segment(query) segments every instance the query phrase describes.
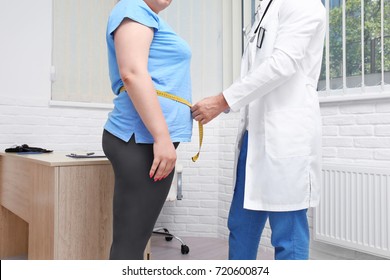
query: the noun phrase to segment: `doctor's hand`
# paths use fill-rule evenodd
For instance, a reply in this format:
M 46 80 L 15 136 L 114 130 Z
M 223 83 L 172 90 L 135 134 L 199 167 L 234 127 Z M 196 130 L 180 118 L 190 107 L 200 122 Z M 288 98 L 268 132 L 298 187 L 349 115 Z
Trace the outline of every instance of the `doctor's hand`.
M 206 124 L 212 120 L 216 117 L 221 113 L 229 108 L 229 106 L 226 101 L 222 93 L 218 95 L 214 96 L 205 98 L 194 105 L 193 105 L 191 109 L 193 118 L 203 124 Z

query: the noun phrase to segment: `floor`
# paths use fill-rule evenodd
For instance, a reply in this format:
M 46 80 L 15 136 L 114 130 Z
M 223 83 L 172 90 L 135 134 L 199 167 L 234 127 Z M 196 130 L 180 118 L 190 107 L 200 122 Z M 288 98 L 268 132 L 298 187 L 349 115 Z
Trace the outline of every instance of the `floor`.
M 175 239 L 166 242 L 165 237 L 153 235 L 151 243 L 151 259 L 156 260 L 228 260 L 228 241 L 220 238 L 200 237 L 180 237 L 184 244 L 189 247 L 189 254 L 182 254 L 181 249 L 182 243 Z M 262 252 L 263 253 L 258 255 L 258 259 L 263 260 L 273 260 L 273 254 Z
M 166 241 L 164 236 L 153 236 L 151 244 L 151 259 L 156 260 L 226 260 L 228 256 L 228 248 L 227 241 L 222 239 L 214 238 L 190 237 L 180 237 L 184 244 L 188 246 L 189 250 L 189 254 L 182 254 L 181 249 L 182 243 L 175 239 L 173 239 L 170 241 Z
M 228 256 L 228 241 L 220 238 L 192 237 L 180 237 L 184 244 L 188 246 L 189 250 L 189 254 L 182 254 L 181 249 L 182 243 L 175 239 L 170 241 L 166 241 L 164 236 L 157 236 L 153 235 L 151 243 L 151 259 L 154 260 L 227 260 Z M 384 259 L 379 257 L 358 252 L 349 250 L 345 250 L 339 247 L 327 245 L 313 241 L 310 256 L 310 260 L 379 260 Z M 258 259 L 265 260 L 272 260 L 274 256 L 267 254 L 258 254 Z M 28 256 L 16 256 L 5 259 L 12 260 L 25 260 Z
M 227 240 L 216 238 L 192 237 L 180 237 L 183 242 L 189 247 L 189 254 L 181 254 L 181 244 L 178 240 L 174 239 L 170 241 L 166 241 L 164 236 L 153 236 L 151 246 L 151 259 L 158 260 L 227 260 L 228 254 L 228 245 Z M 349 250 L 339 247 L 313 241 L 311 241 L 310 260 L 386 260 L 380 257 L 355 251 Z M 257 256 L 259 260 L 273 260 L 273 254 L 263 252 Z
M 170 241 L 166 241 L 164 236 L 152 236 L 151 249 L 151 259 L 154 260 L 227 260 L 228 250 L 227 241 L 222 239 L 214 238 L 190 237 L 180 237 L 184 244 L 188 246 L 189 250 L 189 254 L 182 254 L 181 249 L 182 243 L 175 239 Z M 6 258 L 8 260 L 27 260 L 26 254 L 21 256 L 18 256 Z
M 171 241 L 167 241 L 164 236 L 159 236 L 152 235 L 151 252 L 151 259 L 154 260 L 227 260 L 228 256 L 228 241 L 221 238 L 199 237 L 180 237 L 184 244 L 188 246 L 189 250 L 189 254 L 182 254 L 181 249 L 182 243 L 176 239 L 172 239 Z M 383 260 L 383 258 L 354 251 L 342 249 L 343 248 L 338 247 L 312 241 L 312 249 L 310 251 L 310 260 Z M 258 255 L 258 260 L 272 260 L 274 256 L 264 253 Z M 13 260 L 25 260 L 28 256 L 14 256 L 6 259 Z

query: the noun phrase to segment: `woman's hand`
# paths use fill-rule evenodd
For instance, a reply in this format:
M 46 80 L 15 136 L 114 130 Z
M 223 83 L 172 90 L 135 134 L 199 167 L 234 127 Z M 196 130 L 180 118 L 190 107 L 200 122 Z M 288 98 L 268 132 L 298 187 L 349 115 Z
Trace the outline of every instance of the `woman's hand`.
M 154 157 L 153 163 L 149 174 L 150 178 L 154 178 L 154 181 L 158 181 L 163 179 L 167 177 L 171 173 L 175 166 L 177 157 L 175 148 L 173 144 L 169 138 L 165 139 L 157 139 L 153 145 Z

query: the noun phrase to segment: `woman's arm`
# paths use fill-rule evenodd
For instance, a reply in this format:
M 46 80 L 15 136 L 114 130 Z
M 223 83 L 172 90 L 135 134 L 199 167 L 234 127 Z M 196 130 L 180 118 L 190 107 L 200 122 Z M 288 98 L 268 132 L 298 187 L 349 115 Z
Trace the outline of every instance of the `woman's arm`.
M 163 179 L 169 175 L 175 166 L 176 160 L 176 151 L 170 137 L 167 125 L 161 109 L 153 83 L 147 69 L 149 52 L 150 46 L 153 39 L 154 33 L 153 29 L 138 23 L 129 19 L 125 19 L 117 29 L 114 35 L 114 39 L 118 66 L 122 80 L 127 91 L 134 105 L 142 120 L 154 139 L 154 160 L 149 174 L 155 181 Z

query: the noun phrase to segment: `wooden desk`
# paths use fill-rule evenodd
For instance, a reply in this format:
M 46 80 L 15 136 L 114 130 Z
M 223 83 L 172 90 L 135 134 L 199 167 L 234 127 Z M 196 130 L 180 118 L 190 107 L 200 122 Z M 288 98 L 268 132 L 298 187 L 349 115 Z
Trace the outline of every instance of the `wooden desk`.
M 106 158 L 76 159 L 65 157 L 66 153 L 55 152 L 50 154 L 20 155 L 0 152 L 0 259 L 27 254 L 28 259 L 108 259 L 111 242 L 112 222 L 112 200 L 114 181 L 114 177 L 111 165 Z

